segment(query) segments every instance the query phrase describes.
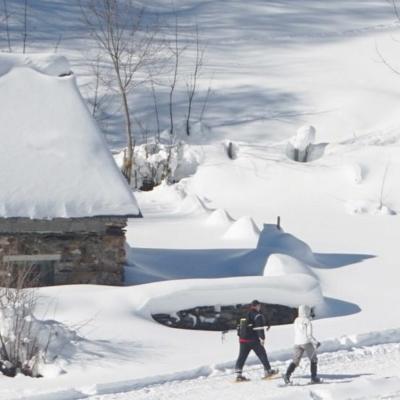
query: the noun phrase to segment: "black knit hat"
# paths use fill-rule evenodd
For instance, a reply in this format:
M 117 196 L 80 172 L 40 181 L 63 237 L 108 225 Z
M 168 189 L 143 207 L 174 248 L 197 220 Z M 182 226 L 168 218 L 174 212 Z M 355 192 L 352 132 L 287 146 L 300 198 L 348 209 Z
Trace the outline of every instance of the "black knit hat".
M 251 302 L 251 306 L 256 306 L 261 304 L 258 300 L 254 300 Z

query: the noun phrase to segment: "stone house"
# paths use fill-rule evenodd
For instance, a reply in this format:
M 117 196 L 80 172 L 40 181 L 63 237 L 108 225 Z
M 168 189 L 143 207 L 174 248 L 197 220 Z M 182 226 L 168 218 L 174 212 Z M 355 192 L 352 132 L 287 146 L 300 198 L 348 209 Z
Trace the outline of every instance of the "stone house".
M 140 211 L 133 195 L 115 163 L 108 149 L 104 138 L 80 94 L 74 76 L 65 58 L 57 56 L 35 56 L 0 54 L 0 286 L 6 284 L 15 285 L 18 279 L 26 279 L 33 285 L 78 284 L 101 284 L 120 285 L 123 281 L 123 265 L 125 261 L 125 230 L 128 218 L 140 217 Z

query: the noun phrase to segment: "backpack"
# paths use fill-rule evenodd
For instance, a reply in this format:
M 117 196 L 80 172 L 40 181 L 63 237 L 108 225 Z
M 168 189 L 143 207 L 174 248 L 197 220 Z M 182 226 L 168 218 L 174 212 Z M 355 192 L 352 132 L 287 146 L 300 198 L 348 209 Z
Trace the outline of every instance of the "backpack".
M 239 338 L 244 339 L 248 338 L 249 333 L 253 330 L 252 327 L 253 325 L 249 323 L 247 316 L 246 318 L 242 318 L 239 320 L 239 324 L 237 328 L 237 330 Z
M 240 338 L 241 339 L 245 339 L 247 335 L 249 329 L 248 325 L 247 318 L 240 318 L 238 328 L 237 326 L 238 335 Z

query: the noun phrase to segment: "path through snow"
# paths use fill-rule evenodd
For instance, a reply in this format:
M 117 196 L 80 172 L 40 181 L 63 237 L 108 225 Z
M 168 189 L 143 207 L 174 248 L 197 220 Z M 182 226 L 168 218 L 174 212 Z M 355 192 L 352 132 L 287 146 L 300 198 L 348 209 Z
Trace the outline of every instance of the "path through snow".
M 216 372 L 208 376 L 190 380 L 178 380 L 156 385 L 147 386 L 131 392 L 88 397 L 92 400 L 200 400 L 204 399 L 233 400 L 241 400 L 245 398 L 284 400 L 288 399 L 303 400 L 343 400 L 400 399 L 400 343 L 370 346 L 332 353 L 321 354 L 319 358 L 321 376 L 325 383 L 320 385 L 308 385 L 308 362 L 304 360 L 294 376 L 295 385 L 288 387 L 282 387 L 280 379 L 265 381 L 259 380 L 262 370 L 258 367 L 249 367 L 246 372 L 253 381 L 246 383 L 234 384 L 232 371 Z M 283 371 L 287 363 L 275 363 L 272 365 Z

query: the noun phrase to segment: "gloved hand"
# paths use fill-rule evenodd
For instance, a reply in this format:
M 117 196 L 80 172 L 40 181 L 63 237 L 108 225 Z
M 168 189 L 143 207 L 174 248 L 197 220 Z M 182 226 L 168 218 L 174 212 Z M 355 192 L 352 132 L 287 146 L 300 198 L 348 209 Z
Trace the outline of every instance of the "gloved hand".
M 261 345 L 264 346 L 265 341 L 263 341 L 265 340 L 260 338 L 259 340 Z
M 322 345 L 321 344 L 320 342 L 316 342 L 316 348 L 318 348 Z

